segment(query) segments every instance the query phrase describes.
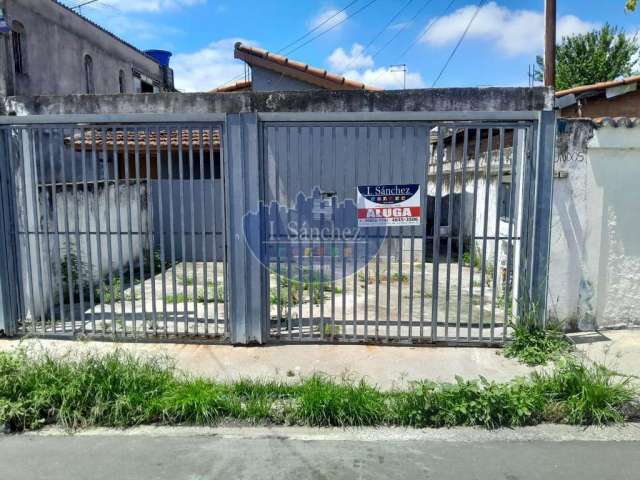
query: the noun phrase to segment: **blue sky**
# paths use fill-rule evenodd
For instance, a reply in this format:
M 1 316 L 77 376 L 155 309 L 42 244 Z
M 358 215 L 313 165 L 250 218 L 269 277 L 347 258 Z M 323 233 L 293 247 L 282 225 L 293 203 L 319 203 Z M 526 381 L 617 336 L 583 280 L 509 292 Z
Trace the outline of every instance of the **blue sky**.
M 242 63 L 233 59 L 233 44 L 238 40 L 277 52 L 317 26 L 315 31 L 283 51 L 291 57 L 384 88 L 403 88 L 402 72 L 390 71 L 390 64 L 407 64 L 407 87 L 428 87 L 432 85 L 472 17 L 475 17 L 464 41 L 438 81 L 437 86 L 527 85 L 527 65 L 535 63 L 535 55 L 542 52 L 543 0 L 488 0 L 476 15 L 478 0 L 333 0 L 329 1 L 293 0 L 99 0 L 80 9 L 83 14 L 142 49 L 158 48 L 172 51 L 177 88 L 186 91 L 208 90 L 243 75 Z M 560 35 L 587 31 L 608 22 L 620 26 L 632 36 L 640 26 L 640 13 L 628 14 L 623 11 L 624 0 L 558 0 L 558 29 Z M 66 5 L 75 5 L 87 0 L 65 0 Z

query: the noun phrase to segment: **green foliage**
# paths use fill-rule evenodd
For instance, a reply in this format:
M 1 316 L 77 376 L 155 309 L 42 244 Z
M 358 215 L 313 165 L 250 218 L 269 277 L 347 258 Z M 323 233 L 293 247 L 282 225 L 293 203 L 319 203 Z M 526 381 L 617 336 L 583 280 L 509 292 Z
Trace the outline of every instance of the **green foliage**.
M 205 288 L 196 289 L 196 295 L 195 299 L 196 303 L 212 303 L 216 302 L 220 303 L 224 302 L 224 286 L 219 284 L 216 289 L 213 282 L 209 282 L 206 291 L 206 299 L 205 296 Z M 169 304 L 176 303 L 193 302 L 194 300 L 192 288 L 188 288 L 187 293 L 183 292 L 179 292 L 175 294 L 169 294 L 164 297 L 164 301 Z
M 637 0 L 627 0 L 625 6 L 625 10 L 629 12 L 633 12 L 636 10 L 637 6 Z
M 549 405 L 554 407 L 555 419 L 547 415 L 548 419 L 576 425 L 598 425 L 624 421 L 623 411 L 625 406 L 633 402 L 637 393 L 630 384 L 631 378 L 615 373 L 602 364 L 588 364 L 572 358 L 566 358 L 561 361 L 557 369 L 550 373 L 542 373 L 534 374 L 534 381 L 539 391 L 539 395 L 544 396 L 547 400 Z
M 544 403 L 544 397 L 533 395 L 535 386 L 531 383 L 521 379 L 505 384 L 490 382 L 483 378 L 478 381 L 466 381 L 458 377 L 455 384 L 440 384 L 432 382 L 419 383 L 410 391 L 397 394 L 397 407 L 394 412 L 396 423 L 420 428 L 427 427 L 478 426 L 493 428 L 504 426 L 519 426 L 538 423 L 541 419 L 541 414 Z
M 529 366 L 543 365 L 571 351 L 572 346 L 563 334 L 562 325 L 558 323 L 550 322 L 544 327 L 540 326 L 538 320 L 538 310 L 535 306 L 525 307 L 514 324 L 510 325 L 513 330 L 513 340 L 504 347 L 504 355 L 509 358 L 516 358 Z
M 463 265 L 466 266 L 470 267 L 472 262 L 471 255 L 471 251 L 467 251 L 463 253 Z M 480 255 L 476 252 L 474 252 L 473 259 L 473 264 L 476 269 L 480 267 Z
M 556 50 L 556 89 L 561 90 L 583 85 L 590 85 L 598 82 L 609 81 L 622 76 L 630 76 L 633 72 L 634 60 L 638 50 L 638 44 L 635 37 L 631 38 L 627 36 L 621 28 L 607 24 L 601 28 L 588 33 L 564 37 Z M 542 82 L 544 69 L 542 56 L 537 56 L 537 66 L 536 79 Z M 635 0 L 629 3 L 635 9 Z
M 295 415 L 296 420 L 305 424 L 321 426 L 354 426 L 377 425 L 383 422 L 385 414 L 384 395 L 377 389 L 368 385 L 363 381 L 357 384 L 346 383 L 337 383 L 331 379 L 316 375 L 303 382 L 300 386 Z
M 9 431 L 33 430 L 54 422 L 68 430 L 92 426 L 121 427 L 155 423 L 213 425 L 225 419 L 276 424 L 293 423 L 314 426 L 394 425 L 420 427 L 480 426 L 490 428 L 530 425 L 545 421 L 585 425 L 620 422 L 637 410 L 637 391 L 627 377 L 620 376 L 601 365 L 588 365 L 572 359 L 563 360 L 555 371 L 536 374 L 506 383 L 491 382 L 483 378 L 473 381 L 458 379 L 453 383 L 418 382 L 405 390 L 382 391 L 361 381 L 357 383 L 315 375 L 298 383 L 264 382 L 244 379 L 231 382 L 220 382 L 199 378 L 187 378 L 177 373 L 172 364 L 163 358 L 149 357 L 143 358 L 118 350 L 112 353 L 101 355 L 94 353 L 73 357 L 19 352 L 0 352 L 0 422 Z
M 341 293 L 343 289 L 321 277 L 319 273 L 309 270 L 303 270 L 301 277 L 302 282 L 298 279 L 290 279 L 285 276 L 280 276 L 278 280 L 280 284 L 280 289 L 279 296 L 277 287 L 271 289 L 270 296 L 270 302 L 273 306 L 279 304 L 283 306 L 288 305 L 290 290 L 291 301 L 292 305 L 300 302 L 300 298 L 304 302 L 310 301 L 315 305 L 321 304 L 325 298 L 325 292 L 330 292 Z

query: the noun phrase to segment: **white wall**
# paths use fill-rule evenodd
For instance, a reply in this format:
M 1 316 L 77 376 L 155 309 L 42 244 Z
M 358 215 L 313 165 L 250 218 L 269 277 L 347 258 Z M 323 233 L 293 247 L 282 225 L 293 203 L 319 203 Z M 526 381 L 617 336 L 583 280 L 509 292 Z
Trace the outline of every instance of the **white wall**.
M 35 208 L 27 201 L 27 218 L 30 233 L 37 230 L 42 233 L 28 235 L 29 242 L 21 241 L 21 263 L 25 301 L 28 316 L 36 319 L 49 313 L 53 304 L 54 308 L 59 304 L 60 291 L 64 291 L 64 302 L 68 304 L 67 286 L 63 284 L 68 272 L 67 265 L 71 265 L 74 287 L 77 291 L 76 276 L 80 276 L 85 293 L 110 271 L 117 272 L 122 258 L 123 269 L 127 271 L 130 260 L 137 267 L 141 253 L 149 247 L 146 202 L 146 184 L 140 184 L 141 217 L 138 216 L 136 197 L 138 193 L 138 186 L 121 184 L 117 187 L 110 183 L 101 185 L 96 194 L 92 189 L 86 192 L 70 184 L 56 188 L 55 199 L 50 188 L 41 188 Z M 96 220 L 100 227 L 101 237 L 96 236 Z M 132 231 L 131 244 L 127 234 Z M 25 218 L 23 209 L 20 217 Z M 52 232 L 62 232 L 58 236 Z M 112 250 L 109 259 L 109 246 Z M 28 194 L 31 187 L 27 186 Z
M 550 313 L 583 329 L 640 325 L 640 190 L 637 185 L 640 178 L 640 128 L 614 127 L 609 126 L 595 129 L 583 122 L 567 122 L 561 129 L 558 141 L 558 162 L 555 170 L 560 173 L 554 181 L 549 299 Z

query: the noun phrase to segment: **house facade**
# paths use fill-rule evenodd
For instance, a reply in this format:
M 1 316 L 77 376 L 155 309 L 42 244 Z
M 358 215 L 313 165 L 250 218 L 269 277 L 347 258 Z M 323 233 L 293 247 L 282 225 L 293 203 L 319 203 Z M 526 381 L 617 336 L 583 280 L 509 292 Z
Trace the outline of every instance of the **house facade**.
M 8 96 L 19 95 L 150 93 L 173 90 L 173 73 L 167 63 L 154 57 L 154 52 L 145 53 L 69 8 L 53 0 L 0 0 L 0 8 L 10 31 L 0 35 L 0 95 Z

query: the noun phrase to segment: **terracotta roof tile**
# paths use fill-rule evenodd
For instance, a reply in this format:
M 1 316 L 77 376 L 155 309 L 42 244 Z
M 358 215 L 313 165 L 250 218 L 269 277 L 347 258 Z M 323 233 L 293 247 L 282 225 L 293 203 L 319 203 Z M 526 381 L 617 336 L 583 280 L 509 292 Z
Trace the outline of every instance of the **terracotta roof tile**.
M 640 82 L 640 76 L 632 76 L 621 79 L 603 82 L 595 83 L 595 84 L 579 86 L 568 89 L 558 91 L 555 93 L 556 97 L 561 97 L 570 94 L 583 93 L 593 91 L 604 90 L 612 87 L 635 83 Z
M 636 117 L 599 117 L 591 119 L 596 128 L 607 127 L 619 128 L 620 127 L 633 128 L 640 125 L 640 118 Z
M 126 142 L 124 130 L 116 130 L 114 135 L 114 130 L 107 130 L 103 139 L 102 130 L 95 130 L 86 130 L 82 133 L 78 132 L 74 133 L 73 137 L 65 137 L 65 144 L 73 144 L 76 150 L 82 149 L 83 142 L 86 149 L 91 149 L 95 140 L 96 150 L 100 151 L 104 147 L 110 151 L 114 149 L 123 150 L 126 145 L 130 152 L 134 152 L 137 144 L 139 151 L 145 152 L 147 144 L 152 151 L 158 147 L 158 136 L 154 129 L 150 129 L 148 140 L 145 130 L 131 130 L 127 131 Z M 199 129 L 182 129 L 180 137 L 177 130 L 172 130 L 169 138 L 166 129 L 161 129 L 159 133 L 159 145 L 161 150 L 167 150 L 170 141 L 171 149 L 177 149 L 180 143 L 183 149 L 189 149 L 189 133 L 191 133 L 191 144 L 194 149 L 199 149 L 202 143 L 203 150 L 209 150 L 212 141 L 214 150 L 218 150 L 220 146 L 220 135 L 217 129 L 212 130 L 211 140 L 208 129 L 203 130 L 201 135 Z
M 252 84 L 250 80 L 242 80 L 228 85 L 224 85 L 210 91 L 210 93 L 224 93 L 242 91 L 249 90 Z
M 245 45 L 240 42 L 235 44 L 234 57 L 242 59 L 248 63 L 251 63 L 251 57 L 266 60 L 267 63 L 262 62 L 261 66 L 269 69 L 269 63 L 274 64 L 278 71 L 282 71 L 282 68 L 289 69 L 292 77 L 312 84 L 315 80 L 320 87 L 329 89 L 333 86 L 341 90 L 355 90 L 380 91 L 380 89 L 366 85 L 360 82 L 347 79 L 344 77 L 336 74 L 330 73 L 325 70 L 297 61 L 293 60 L 281 55 L 272 53 L 262 49 Z

